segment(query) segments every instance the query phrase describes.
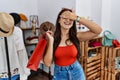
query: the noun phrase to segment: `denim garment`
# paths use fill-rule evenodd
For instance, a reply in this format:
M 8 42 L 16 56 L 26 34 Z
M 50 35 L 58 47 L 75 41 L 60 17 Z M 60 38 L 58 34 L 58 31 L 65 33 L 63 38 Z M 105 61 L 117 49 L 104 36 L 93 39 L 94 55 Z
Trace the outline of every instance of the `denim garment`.
M 74 63 L 69 66 L 61 66 L 55 65 L 54 71 L 54 75 L 52 80 L 86 80 L 85 77 L 83 69 L 79 63 L 80 62 L 76 61 Z

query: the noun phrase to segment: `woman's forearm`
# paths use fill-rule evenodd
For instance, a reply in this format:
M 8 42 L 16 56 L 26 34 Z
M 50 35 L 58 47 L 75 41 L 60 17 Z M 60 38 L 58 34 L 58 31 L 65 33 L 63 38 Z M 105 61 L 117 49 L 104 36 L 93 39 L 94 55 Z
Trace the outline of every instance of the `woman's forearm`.
M 53 60 L 53 41 L 49 41 L 48 45 L 47 46 L 46 52 L 43 60 L 45 65 L 48 66 L 50 66 L 52 64 Z
M 80 18 L 79 22 L 87 27 L 88 29 L 96 34 L 100 34 L 102 30 L 102 28 L 97 24 L 91 21 L 84 18 Z
M 102 30 L 102 28 L 97 24 L 91 21 L 81 17 L 77 16 L 75 13 L 67 12 L 65 15 L 66 18 L 70 19 L 75 20 L 81 24 L 85 25 L 89 30 L 95 34 L 100 34 Z

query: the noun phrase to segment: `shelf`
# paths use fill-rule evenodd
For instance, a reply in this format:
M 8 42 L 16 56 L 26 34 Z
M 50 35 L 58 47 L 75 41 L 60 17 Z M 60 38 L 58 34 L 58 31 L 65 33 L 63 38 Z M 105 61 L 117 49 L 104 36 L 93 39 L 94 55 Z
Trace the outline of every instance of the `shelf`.
M 99 48 L 103 47 L 102 46 L 98 46 L 96 47 L 88 47 L 87 51 L 88 49 L 88 51 L 91 50 Z
M 25 43 L 25 46 L 37 45 L 37 43 Z
M 25 46 L 32 46 L 32 45 L 36 45 L 38 42 L 34 42 L 34 43 L 28 43 L 26 42 L 25 35 L 27 35 L 25 34 L 26 30 L 30 31 L 29 30 L 32 31 L 32 28 L 21 28 L 23 30 L 23 38 L 24 38 L 24 43 L 25 43 Z M 36 30 L 41 29 L 37 27 L 37 28 L 35 28 Z M 38 37 L 38 35 L 35 35 L 36 37 Z M 29 34 L 29 36 L 27 37 L 32 36 Z M 31 32 L 30 32 L 31 33 Z
M 101 58 L 101 54 L 98 54 L 98 55 L 91 58 L 87 58 L 87 63 L 89 63 L 93 61 L 100 60 Z
M 23 30 L 32 30 L 32 28 L 20 28 Z M 37 28 L 35 29 L 39 29 L 41 28 Z

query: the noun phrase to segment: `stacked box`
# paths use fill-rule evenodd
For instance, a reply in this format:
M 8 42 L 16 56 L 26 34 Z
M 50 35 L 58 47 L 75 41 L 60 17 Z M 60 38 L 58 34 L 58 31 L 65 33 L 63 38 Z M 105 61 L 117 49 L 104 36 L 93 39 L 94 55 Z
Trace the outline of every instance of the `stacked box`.
M 119 63 L 117 63 L 117 59 L 120 58 L 120 47 L 117 48 L 114 48 L 114 47 L 105 47 L 105 52 L 104 53 L 106 53 L 104 54 L 104 68 L 103 68 L 103 71 L 104 71 L 104 77 L 103 80 L 117 80 L 115 78 L 117 73 L 120 72 L 120 67 L 117 67 L 117 65 L 120 65 Z M 116 65 L 116 64 L 118 64 Z
M 80 57 L 81 64 L 83 67 L 86 77 L 87 80 L 102 80 L 101 77 L 101 70 L 102 62 L 101 64 L 102 60 L 102 53 L 104 48 L 101 47 L 103 46 L 89 47 L 89 43 L 93 42 L 94 41 L 100 42 L 101 43 L 102 42 L 102 38 L 100 37 L 98 37 L 91 40 L 82 42 L 80 42 L 81 54 L 81 59 Z M 89 55 L 89 51 L 92 51 L 96 54 L 94 56 L 90 57 Z

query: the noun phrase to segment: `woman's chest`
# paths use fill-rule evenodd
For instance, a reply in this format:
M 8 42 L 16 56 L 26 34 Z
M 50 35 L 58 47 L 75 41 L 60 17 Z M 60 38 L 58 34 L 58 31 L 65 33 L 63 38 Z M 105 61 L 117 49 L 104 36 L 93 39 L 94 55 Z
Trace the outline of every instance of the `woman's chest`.
M 60 46 L 56 49 L 55 53 L 55 57 L 58 58 L 63 58 L 66 57 L 64 58 L 68 57 L 70 58 L 71 57 L 76 57 L 77 55 L 77 51 L 76 47 L 72 44 L 73 45 L 65 46 Z

